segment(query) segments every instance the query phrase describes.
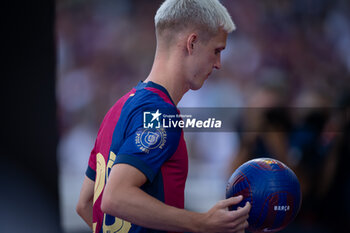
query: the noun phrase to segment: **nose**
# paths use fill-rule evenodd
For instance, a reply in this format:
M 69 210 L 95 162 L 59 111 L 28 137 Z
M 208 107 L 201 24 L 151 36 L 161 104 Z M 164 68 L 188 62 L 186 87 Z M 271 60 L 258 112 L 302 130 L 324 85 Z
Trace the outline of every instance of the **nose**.
M 221 67 L 221 58 L 220 54 L 217 58 L 215 63 L 214 66 L 215 69 L 220 69 Z

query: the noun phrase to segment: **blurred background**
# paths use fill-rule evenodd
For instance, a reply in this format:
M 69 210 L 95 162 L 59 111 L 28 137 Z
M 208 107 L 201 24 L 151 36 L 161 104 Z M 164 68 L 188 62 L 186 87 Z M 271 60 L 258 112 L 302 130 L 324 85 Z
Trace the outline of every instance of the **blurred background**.
M 283 161 L 296 172 L 302 184 L 303 204 L 301 211 L 289 232 L 333 232 L 342 229 L 349 231 L 349 191 L 350 185 L 349 174 L 343 166 L 349 159 L 349 141 L 345 142 L 345 125 L 349 125 L 341 111 L 349 104 L 350 64 L 350 1 L 332 0 L 229 0 L 221 2 L 228 8 L 237 27 L 236 31 L 229 36 L 226 49 L 222 55 L 222 69 L 214 72 L 201 90 L 187 93 L 178 105 L 182 107 L 235 107 L 240 114 L 235 131 L 218 133 L 198 132 L 185 133 L 190 160 L 189 175 L 186 188 L 186 208 L 197 211 L 206 211 L 219 200 L 224 198 L 226 182 L 236 167 L 249 159 L 269 156 Z M 84 224 L 74 212 L 74 208 L 87 164 L 89 153 L 93 146 L 98 128 L 104 115 L 114 102 L 147 76 L 151 68 L 155 52 L 154 15 L 162 1 L 121 0 L 79 1 L 57 1 L 56 29 L 58 58 L 56 92 L 58 107 L 60 138 L 58 149 L 60 176 L 60 201 L 62 226 L 66 232 L 74 232 L 84 228 Z M 268 107 L 273 109 L 251 113 L 246 113 L 247 109 Z M 282 110 L 277 107 L 290 107 Z
M 229 36 L 226 48 L 222 55 L 222 69 L 214 72 L 199 91 L 188 92 L 180 102 L 178 107 L 235 107 L 240 114 L 235 121 L 235 131 L 218 133 L 200 132 L 189 132 L 185 134 L 189 156 L 189 174 L 186 186 L 186 208 L 195 211 L 206 211 L 219 200 L 225 197 L 226 182 L 234 170 L 245 161 L 259 157 L 272 157 L 284 162 L 294 170 L 300 180 L 303 194 L 303 204 L 297 219 L 283 232 L 350 232 L 350 173 L 347 168 L 350 154 L 349 123 L 350 87 L 350 1 L 344 0 L 223 0 L 238 29 Z M 89 157 L 100 124 L 106 112 L 117 100 L 148 75 L 152 64 L 155 50 L 154 15 L 162 1 L 122 0 L 56 0 L 56 1 L 12 3 L 5 6 L 8 10 L 5 16 L 7 41 L 4 45 L 5 53 L 3 104 L 3 125 L 1 145 L 3 149 L 3 168 L 0 174 L 2 186 L 0 194 L 3 202 L 0 214 L 0 232 L 51 232 L 82 233 L 90 231 L 75 212 L 75 208 Z

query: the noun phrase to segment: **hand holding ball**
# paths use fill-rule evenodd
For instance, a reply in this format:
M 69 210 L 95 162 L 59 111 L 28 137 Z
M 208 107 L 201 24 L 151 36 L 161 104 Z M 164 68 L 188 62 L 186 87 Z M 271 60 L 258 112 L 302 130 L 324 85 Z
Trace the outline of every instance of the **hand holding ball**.
M 226 198 L 234 196 L 243 195 L 244 199 L 241 203 L 230 207 L 229 210 L 235 210 L 239 207 L 243 207 L 248 200 L 252 206 L 250 211 L 248 220 L 249 224 L 248 230 L 252 232 L 276 232 L 286 227 L 296 217 L 301 205 L 301 194 L 299 181 L 293 171 L 280 161 L 267 158 L 261 158 L 248 161 L 242 165 L 234 172 L 229 180 L 226 190 Z

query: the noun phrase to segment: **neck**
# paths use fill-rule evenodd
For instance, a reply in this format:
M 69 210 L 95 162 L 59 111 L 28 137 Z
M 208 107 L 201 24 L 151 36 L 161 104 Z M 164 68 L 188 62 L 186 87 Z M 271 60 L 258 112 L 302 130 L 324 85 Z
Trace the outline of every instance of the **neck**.
M 188 85 L 185 80 L 181 65 L 179 62 L 173 61 L 169 56 L 166 58 L 157 54 L 152 69 L 149 75 L 146 79 L 145 82 L 151 81 L 160 85 L 164 87 L 168 92 L 176 106 L 183 96 L 189 89 Z

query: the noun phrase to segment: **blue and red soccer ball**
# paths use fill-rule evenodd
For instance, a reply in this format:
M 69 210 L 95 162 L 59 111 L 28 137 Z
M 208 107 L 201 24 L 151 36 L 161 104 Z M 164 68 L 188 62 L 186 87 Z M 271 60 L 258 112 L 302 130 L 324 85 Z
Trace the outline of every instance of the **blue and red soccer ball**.
M 242 165 L 234 172 L 229 180 L 226 190 L 226 198 L 234 196 L 243 195 L 243 201 L 237 205 L 231 206 L 229 210 L 236 210 L 239 206 L 243 207 L 248 200 L 251 205 L 248 221 L 249 225 L 248 230 L 252 232 L 274 232 L 284 229 L 296 217 L 301 205 L 301 193 L 299 181 L 293 171 L 280 161 L 267 158 L 261 158 L 248 161 Z

